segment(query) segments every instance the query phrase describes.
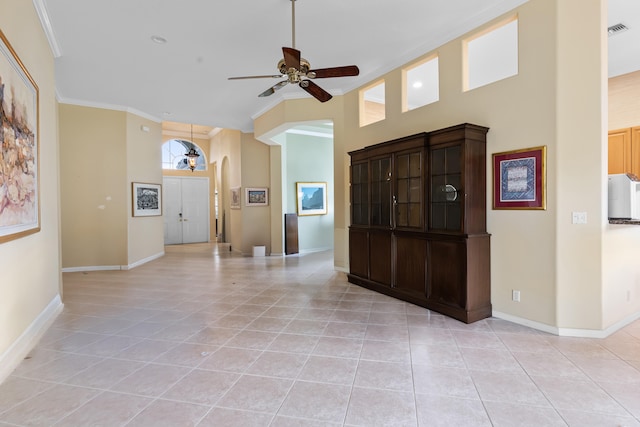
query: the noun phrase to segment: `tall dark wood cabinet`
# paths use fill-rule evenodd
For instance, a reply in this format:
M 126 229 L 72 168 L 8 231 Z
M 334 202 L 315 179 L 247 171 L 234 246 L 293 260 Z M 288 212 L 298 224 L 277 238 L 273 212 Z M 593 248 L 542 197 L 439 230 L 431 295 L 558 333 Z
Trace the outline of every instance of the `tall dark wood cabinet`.
M 418 134 L 374 145 L 349 153 L 351 157 L 351 224 L 349 231 L 350 282 L 417 304 L 469 323 L 491 316 L 489 238 L 486 229 L 486 135 L 488 128 L 470 124 L 463 124 L 440 130 Z
M 285 255 L 293 254 L 297 254 L 299 252 L 298 225 L 298 218 L 297 214 L 290 213 L 284 215 L 285 219 Z

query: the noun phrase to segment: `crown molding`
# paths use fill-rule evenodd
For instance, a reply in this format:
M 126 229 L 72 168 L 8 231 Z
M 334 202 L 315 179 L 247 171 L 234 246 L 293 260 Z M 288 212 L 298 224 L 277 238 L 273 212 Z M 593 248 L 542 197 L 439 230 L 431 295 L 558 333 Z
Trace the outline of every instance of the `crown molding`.
M 43 29 L 52 51 L 54 58 L 58 58 L 62 56 L 62 52 L 55 36 L 48 14 L 46 7 L 43 0 L 33 0 L 33 3 L 41 23 Z
M 149 120 L 158 123 L 162 123 L 163 120 L 159 118 L 141 111 L 128 107 L 111 104 L 92 102 L 81 100 L 76 100 L 72 99 L 64 98 L 58 96 L 58 102 L 62 104 L 74 105 L 79 106 L 103 109 L 110 110 L 127 112 Z

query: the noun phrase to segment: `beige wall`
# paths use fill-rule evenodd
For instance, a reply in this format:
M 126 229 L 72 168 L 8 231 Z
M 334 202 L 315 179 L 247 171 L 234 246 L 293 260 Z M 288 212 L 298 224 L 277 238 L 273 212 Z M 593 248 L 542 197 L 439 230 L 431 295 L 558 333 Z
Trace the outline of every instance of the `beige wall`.
M 270 239 L 269 255 L 284 255 L 285 251 L 284 234 L 284 218 L 285 208 L 283 195 L 286 194 L 286 181 L 282 173 L 284 164 L 287 160 L 282 156 L 286 156 L 286 151 L 279 145 L 269 145 L 270 167 Z
M 60 130 L 61 170 L 60 174 L 62 217 L 62 268 L 116 268 L 128 264 L 127 253 L 127 238 L 128 218 L 131 213 L 127 177 L 127 112 L 117 111 L 65 104 L 60 104 Z
M 563 0 L 556 3 L 558 12 L 556 98 L 556 156 L 553 202 L 557 207 L 555 223 L 556 257 L 557 273 L 556 277 L 557 325 L 563 328 L 600 330 L 608 326 L 604 322 L 602 303 L 603 292 L 602 229 L 608 218 L 602 209 L 606 204 L 607 151 L 606 146 L 607 71 L 606 0 L 585 2 L 578 0 Z M 588 213 L 588 223 L 575 225 L 570 224 L 573 210 Z M 575 20 L 575 12 L 580 8 L 580 20 Z
M 66 270 L 131 268 L 162 255 L 164 251 L 162 216 L 152 217 L 132 217 L 132 182 L 162 184 L 161 155 L 161 127 L 159 123 L 126 112 L 66 104 L 61 104 L 59 116 L 61 161 L 62 265 Z
M 127 212 L 128 221 L 127 240 L 128 247 L 127 254 L 127 266 L 134 266 L 164 254 L 164 231 L 163 216 L 145 217 L 133 217 L 131 213 L 133 208 L 132 203 L 132 182 L 162 184 L 162 174 L 161 163 L 162 159 L 161 144 L 161 124 L 127 112 L 126 116 L 127 166 L 127 201 L 128 205 Z
M 241 251 L 242 245 L 242 214 L 241 210 L 230 208 L 230 189 L 236 187 L 242 187 L 241 146 L 242 134 L 240 131 L 224 129 L 212 138 L 209 153 L 211 163 L 215 164 L 215 170 L 217 174 L 216 179 L 218 183 L 219 211 L 220 228 L 222 225 L 224 215 L 225 237 L 227 243 L 231 243 L 232 249 Z
M 386 120 L 360 128 L 358 114 L 359 92 L 355 90 L 322 105 L 311 99 L 285 101 L 255 120 L 255 133 L 259 139 L 286 123 L 323 118 L 334 118 L 335 150 L 336 211 L 344 214 L 336 215 L 335 266 L 348 266 L 348 151 L 395 138 L 466 122 L 489 126 L 487 170 L 491 172 L 491 153 L 547 145 L 547 209 L 543 211 L 492 210 L 492 184 L 487 181 L 488 231 L 491 235 L 492 299 L 494 314 L 562 333 L 573 333 L 580 329 L 602 330 L 638 311 L 639 295 L 633 293 L 625 311 L 619 311 L 621 299 L 603 306 L 608 299 L 609 285 L 602 280 L 615 272 L 613 263 L 603 262 L 603 231 L 608 225 L 606 218 L 606 144 L 606 36 L 606 0 L 564 0 L 560 1 L 532 0 L 516 10 L 475 30 L 469 36 L 517 13 L 519 21 L 519 72 L 516 76 L 467 92 L 463 91 L 463 66 L 462 37 L 418 58 L 415 63 L 437 52 L 440 66 L 440 101 L 402 114 L 402 69 L 398 68 L 382 76 L 386 85 Z M 588 212 L 588 224 L 580 225 L 570 223 L 573 211 Z M 633 286 L 640 287 L 640 274 L 632 267 L 626 283 L 633 277 Z M 521 290 L 521 303 L 511 302 L 512 289 Z M 625 247 L 638 246 L 637 239 L 630 234 L 617 240 L 632 240 Z M 575 21 L 575 12 L 579 8 L 582 18 Z
M 253 246 L 265 246 L 267 255 L 271 253 L 271 218 L 270 214 L 273 204 L 270 200 L 268 206 L 246 206 L 245 189 L 254 187 L 263 188 L 269 188 L 270 182 L 270 146 L 254 139 L 253 134 L 242 133 L 241 138 L 242 185 L 242 206 L 240 211 L 242 215 L 242 243 L 238 247 L 244 255 L 252 255 Z
M 2 273 L 0 281 L 0 383 L 26 354 L 39 336 L 61 308 L 60 296 L 61 288 L 59 233 L 59 210 L 57 108 L 55 97 L 54 66 L 53 57 L 32 3 L 20 0 L 3 0 L 0 16 L 0 28 L 37 85 L 39 92 L 39 183 L 41 232 L 0 244 L 0 269 Z

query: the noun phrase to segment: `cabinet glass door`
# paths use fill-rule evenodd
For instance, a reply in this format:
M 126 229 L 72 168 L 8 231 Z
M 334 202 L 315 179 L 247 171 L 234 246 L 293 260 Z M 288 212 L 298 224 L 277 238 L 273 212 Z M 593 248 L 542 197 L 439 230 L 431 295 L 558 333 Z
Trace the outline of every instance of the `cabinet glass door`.
M 422 165 L 422 152 L 414 152 L 405 154 L 397 155 L 395 159 L 396 179 L 396 191 L 394 200 L 395 208 L 395 226 L 402 228 L 421 228 L 423 223 L 422 220 L 422 177 L 421 173 Z
M 391 161 L 389 157 L 371 160 L 371 226 L 391 227 Z
M 464 200 L 464 190 L 462 186 L 462 176 L 461 169 L 462 149 L 460 145 L 432 149 L 430 158 L 431 196 L 429 222 L 430 230 L 462 231 L 462 204 Z
M 368 205 L 368 163 L 365 162 L 352 165 L 351 175 L 351 194 L 352 224 L 357 225 L 368 225 L 368 218 L 369 214 Z

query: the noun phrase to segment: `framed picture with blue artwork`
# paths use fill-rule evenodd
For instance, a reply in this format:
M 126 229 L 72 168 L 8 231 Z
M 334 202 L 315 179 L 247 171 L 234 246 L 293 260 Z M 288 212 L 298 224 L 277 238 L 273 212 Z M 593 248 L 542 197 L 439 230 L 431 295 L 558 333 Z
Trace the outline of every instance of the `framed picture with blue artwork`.
M 546 210 L 546 146 L 536 147 L 493 154 L 493 209 L 523 209 Z
M 327 182 L 296 182 L 297 206 L 297 212 L 299 216 L 312 215 L 323 215 L 327 214 Z

